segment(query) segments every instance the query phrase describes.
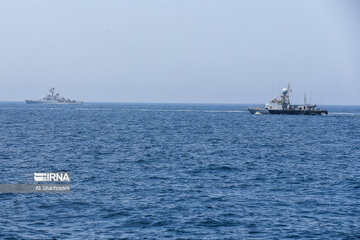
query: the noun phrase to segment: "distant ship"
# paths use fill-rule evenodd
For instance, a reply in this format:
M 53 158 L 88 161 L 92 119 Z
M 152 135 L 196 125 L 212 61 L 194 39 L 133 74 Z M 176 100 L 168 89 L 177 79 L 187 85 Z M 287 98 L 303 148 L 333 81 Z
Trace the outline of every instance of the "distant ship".
M 45 97 L 42 99 L 35 100 L 33 99 L 28 99 L 24 101 L 28 104 L 83 104 L 83 102 L 69 99 L 65 99 L 65 98 L 60 96 L 59 93 L 55 93 L 55 89 L 54 87 L 50 89 L 50 94 L 49 94 Z
M 304 97 L 304 105 L 291 105 L 290 100 L 291 87 L 289 84 L 287 88 L 282 89 L 282 94 L 279 99 L 274 99 L 265 105 L 264 108 L 254 107 L 249 107 L 248 109 L 251 114 L 281 114 L 302 115 L 328 115 L 328 110 L 316 108 L 316 105 L 306 104 L 306 97 Z

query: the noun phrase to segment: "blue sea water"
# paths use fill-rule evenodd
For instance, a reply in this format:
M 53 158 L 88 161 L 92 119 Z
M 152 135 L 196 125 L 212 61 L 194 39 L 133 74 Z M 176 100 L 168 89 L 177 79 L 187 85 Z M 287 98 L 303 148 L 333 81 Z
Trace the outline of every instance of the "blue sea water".
M 360 106 L 328 106 L 329 116 L 299 116 L 249 115 L 246 105 L 162 104 L 91 104 L 71 106 L 51 105 L 30 105 L 2 102 L 0 106 L 0 183 L 33 183 L 33 172 L 49 172 L 66 171 L 71 172 L 72 193 L 54 194 L 44 193 L 0 194 L 0 239 L 360 239 Z

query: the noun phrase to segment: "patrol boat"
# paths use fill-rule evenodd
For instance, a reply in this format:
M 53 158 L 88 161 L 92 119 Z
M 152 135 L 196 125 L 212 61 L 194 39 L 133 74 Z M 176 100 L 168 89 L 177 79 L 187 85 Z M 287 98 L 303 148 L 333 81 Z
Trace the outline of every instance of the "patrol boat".
M 60 96 L 59 93 L 55 93 L 55 89 L 54 87 L 50 89 L 50 94 L 49 94 L 45 97 L 41 99 L 36 100 L 32 99 L 28 99 L 24 101 L 28 104 L 83 104 L 83 102 L 69 99 L 65 99 L 65 98 Z
M 282 89 L 282 94 L 279 99 L 274 99 L 265 105 L 264 108 L 254 107 L 249 107 L 248 109 L 251 114 L 280 114 L 303 115 L 327 115 L 328 111 L 324 109 L 320 109 L 315 106 L 317 105 L 307 104 L 306 101 L 306 97 L 304 97 L 304 105 L 291 105 L 290 100 L 291 87 L 288 83 L 288 88 Z

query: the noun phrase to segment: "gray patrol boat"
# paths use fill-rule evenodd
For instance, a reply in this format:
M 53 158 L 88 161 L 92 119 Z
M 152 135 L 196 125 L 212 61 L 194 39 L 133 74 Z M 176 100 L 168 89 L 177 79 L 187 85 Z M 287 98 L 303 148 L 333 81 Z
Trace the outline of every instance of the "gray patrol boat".
M 279 99 L 274 99 L 265 105 L 264 108 L 254 107 L 249 107 L 248 109 L 251 114 L 280 114 L 303 115 L 327 115 L 328 111 L 324 109 L 320 109 L 315 106 L 317 105 L 307 104 L 306 101 L 306 97 L 304 97 L 304 105 L 294 105 L 290 103 L 290 93 L 292 92 L 290 84 L 287 88 L 282 89 L 282 94 Z
M 59 93 L 55 93 L 55 89 L 54 87 L 50 89 L 50 94 L 49 94 L 45 97 L 41 99 L 28 99 L 24 101 L 28 104 L 83 104 L 83 102 L 69 99 L 65 99 L 65 98 L 60 96 Z

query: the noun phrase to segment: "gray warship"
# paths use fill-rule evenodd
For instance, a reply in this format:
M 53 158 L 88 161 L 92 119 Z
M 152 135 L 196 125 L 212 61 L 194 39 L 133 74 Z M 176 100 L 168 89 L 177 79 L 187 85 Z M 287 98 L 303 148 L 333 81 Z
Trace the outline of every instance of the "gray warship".
M 317 108 L 317 105 L 307 104 L 306 101 L 306 97 L 304 97 L 304 105 L 295 105 L 291 104 L 290 99 L 291 87 L 288 83 L 288 88 L 282 89 L 282 94 L 279 99 L 274 99 L 265 105 L 264 108 L 254 107 L 249 107 L 248 109 L 251 114 L 280 114 L 303 115 L 327 115 L 328 111 L 325 109 L 321 109 Z
M 60 96 L 59 93 L 55 93 L 55 89 L 54 87 L 50 89 L 50 94 L 49 94 L 45 97 L 41 99 L 28 99 L 24 101 L 28 104 L 83 104 L 83 102 L 69 99 L 65 99 L 65 98 Z

